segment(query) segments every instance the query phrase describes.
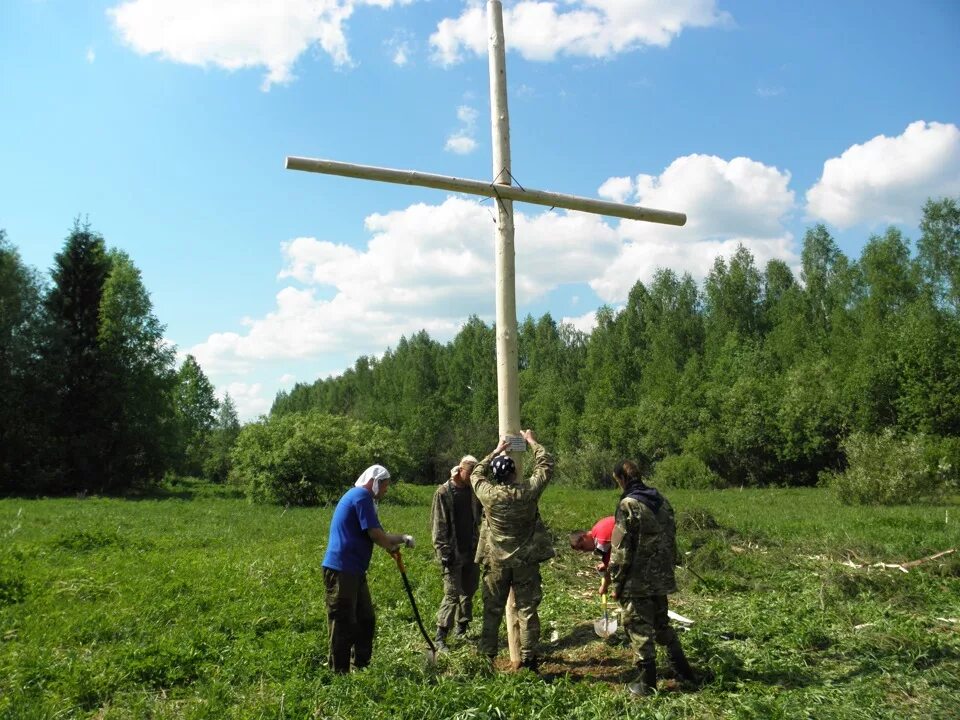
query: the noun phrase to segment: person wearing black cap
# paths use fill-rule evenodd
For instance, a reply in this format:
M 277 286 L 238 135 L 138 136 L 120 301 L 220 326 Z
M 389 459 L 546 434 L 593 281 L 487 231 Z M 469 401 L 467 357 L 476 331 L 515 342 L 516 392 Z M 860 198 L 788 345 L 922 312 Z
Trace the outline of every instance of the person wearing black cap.
M 555 555 L 550 535 L 539 514 L 538 501 L 553 475 L 553 459 L 543 446 L 538 443 L 531 429 L 521 433 L 534 454 L 534 469 L 529 479 L 518 478 L 514 461 L 504 453 L 511 443 L 504 437 L 494 450 L 476 465 L 471 475 L 471 483 L 484 511 L 476 557 L 482 575 L 483 623 L 478 650 L 492 661 L 497 654 L 499 629 L 510 591 L 514 591 L 520 630 L 521 666 L 536 671 L 539 664 L 538 649 L 540 630 L 538 608 L 542 598 L 540 564 Z M 487 477 L 488 466 L 492 477 Z

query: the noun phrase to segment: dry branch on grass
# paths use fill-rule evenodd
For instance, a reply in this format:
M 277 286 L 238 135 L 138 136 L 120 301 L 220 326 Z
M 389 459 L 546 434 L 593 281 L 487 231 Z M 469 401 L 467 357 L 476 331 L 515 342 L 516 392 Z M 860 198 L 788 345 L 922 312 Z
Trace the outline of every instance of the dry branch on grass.
M 855 563 L 849 557 L 840 564 L 856 569 L 869 568 L 892 569 L 897 569 L 904 573 L 908 573 L 910 569 L 914 568 L 926 563 L 956 552 L 956 548 L 951 548 L 928 556 L 904 563 L 890 563 L 882 562 L 870 563 L 864 560 L 851 551 L 847 553 L 861 561 L 861 563 Z
M 955 547 L 920 559 L 908 562 L 903 564 L 903 568 L 911 568 L 919 565 L 939 558 L 955 552 Z

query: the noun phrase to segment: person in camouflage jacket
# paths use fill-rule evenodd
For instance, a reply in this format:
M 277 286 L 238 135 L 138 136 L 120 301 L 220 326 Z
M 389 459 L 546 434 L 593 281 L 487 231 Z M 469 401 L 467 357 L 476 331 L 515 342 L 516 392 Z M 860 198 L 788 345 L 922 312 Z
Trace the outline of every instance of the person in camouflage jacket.
M 535 671 L 538 666 L 538 647 L 540 635 L 538 608 L 542 598 L 540 563 L 555 555 L 551 537 L 539 514 L 538 502 L 553 475 L 553 459 L 543 446 L 538 443 L 531 429 L 521 433 L 534 454 L 534 470 L 528 479 L 517 478 L 515 461 L 503 453 L 509 445 L 508 438 L 503 438 L 496 448 L 476 465 L 471 476 L 471 483 L 484 511 L 476 557 L 482 573 L 481 590 L 484 605 L 482 633 L 477 648 L 492 661 L 498 651 L 498 635 L 510 590 L 514 591 L 520 630 L 521 666 Z M 492 478 L 486 477 L 489 466 Z
M 439 647 L 445 647 L 447 635 L 455 622 L 454 637 L 464 637 L 472 617 L 473 599 L 479 584 L 479 569 L 475 561 L 482 509 L 470 484 L 470 475 L 477 461 L 474 457 L 467 455 L 451 469 L 451 478 L 440 485 L 435 492 L 431 509 L 432 541 L 442 568 L 444 595 L 437 616 L 437 630 L 435 641 Z
M 615 514 L 609 570 L 614 597 L 619 601 L 623 625 L 635 655 L 640 677 L 627 686 L 631 693 L 641 695 L 652 693 L 656 689 L 657 677 L 655 642 L 665 646 L 672 665 L 679 679 L 692 682 L 695 678 L 675 631 L 669 624 L 667 595 L 676 591 L 674 568 L 679 561 L 676 543 L 676 528 L 673 509 L 665 497 L 656 489 L 645 484 L 635 462 L 624 461 L 615 468 L 613 475 L 622 492 Z

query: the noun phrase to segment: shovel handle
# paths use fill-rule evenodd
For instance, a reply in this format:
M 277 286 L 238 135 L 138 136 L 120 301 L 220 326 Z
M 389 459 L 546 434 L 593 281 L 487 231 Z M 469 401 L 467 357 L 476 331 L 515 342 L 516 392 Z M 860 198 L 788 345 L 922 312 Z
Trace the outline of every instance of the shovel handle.
M 401 575 L 404 586 L 411 604 L 415 620 L 421 633 L 428 645 L 432 655 L 436 655 L 436 648 L 425 628 L 423 623 L 414 598 L 412 589 L 408 580 L 405 569 L 399 549 L 390 553 L 396 562 Z

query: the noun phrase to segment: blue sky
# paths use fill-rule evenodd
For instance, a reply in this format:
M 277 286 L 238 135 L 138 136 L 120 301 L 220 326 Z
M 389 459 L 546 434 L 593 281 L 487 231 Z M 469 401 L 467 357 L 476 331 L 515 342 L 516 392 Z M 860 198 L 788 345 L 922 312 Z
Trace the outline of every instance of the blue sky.
M 341 372 L 360 354 L 377 354 L 422 327 L 445 342 L 471 313 L 493 320 L 493 213 L 490 203 L 427 189 L 406 188 L 283 170 L 285 155 L 308 156 L 484 179 L 491 177 L 485 2 L 432 0 L 2 0 L 0 14 L 0 223 L 29 265 L 46 271 L 78 214 L 136 261 L 170 341 L 196 356 L 220 392 L 230 391 L 246 420 L 268 410 L 276 390 Z M 622 303 L 631 285 L 663 266 L 702 277 L 717 256 L 745 243 L 761 263 L 779 257 L 796 266 L 804 229 L 825 222 L 846 252 L 855 258 L 867 237 L 893 223 L 915 239 L 919 209 L 928 195 L 960 195 L 960 3 L 950 0 L 774 3 L 713 0 L 506 0 L 505 11 L 513 174 L 526 186 L 687 212 L 687 227 L 673 228 L 515 205 L 519 314 L 549 312 L 587 329 L 598 305 Z

